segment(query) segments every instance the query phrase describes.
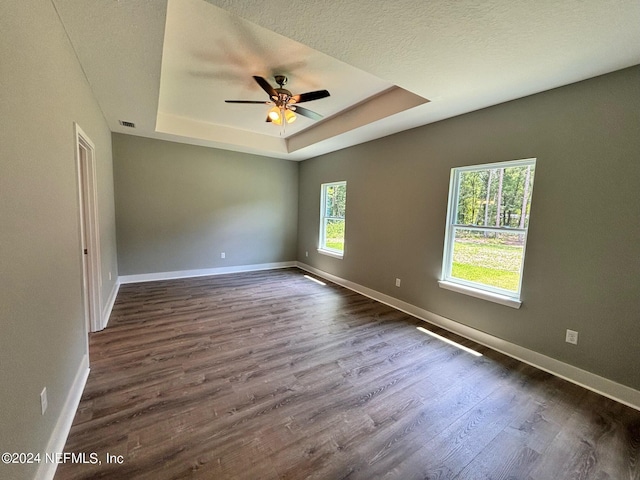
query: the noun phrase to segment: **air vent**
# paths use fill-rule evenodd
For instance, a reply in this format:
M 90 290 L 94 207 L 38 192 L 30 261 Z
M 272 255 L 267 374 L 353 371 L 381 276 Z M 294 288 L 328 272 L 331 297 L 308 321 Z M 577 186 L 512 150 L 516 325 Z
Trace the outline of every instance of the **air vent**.
M 119 122 L 122 126 L 130 128 L 135 128 L 135 124 L 133 122 L 125 121 L 120 120 Z

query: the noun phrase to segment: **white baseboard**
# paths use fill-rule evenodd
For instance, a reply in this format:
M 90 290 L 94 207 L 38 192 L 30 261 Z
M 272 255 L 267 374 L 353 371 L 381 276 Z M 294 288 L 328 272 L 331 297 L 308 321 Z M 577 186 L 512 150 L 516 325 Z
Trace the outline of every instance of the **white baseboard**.
M 259 264 L 212 268 L 152 273 L 119 276 L 119 284 L 136 283 L 163 280 L 207 276 L 245 272 L 295 267 L 297 262 L 293 261 L 283 262 Z
M 89 373 L 89 362 L 88 355 L 85 354 L 81 361 L 75 377 L 53 431 L 50 437 L 43 455 L 61 452 L 63 452 L 66 441 L 82 396 Z M 53 463 L 42 461 L 40 464 L 35 477 L 36 480 L 53 480 L 57 467 L 57 463 Z
M 404 312 L 425 321 L 443 328 L 451 332 L 473 341 L 559 377 L 640 411 L 640 391 L 631 388 L 561 361 L 496 337 L 428 311 L 393 297 L 336 276 L 297 261 L 299 268 Z
M 118 279 L 114 285 L 107 301 L 103 310 L 102 315 L 101 329 L 106 328 L 119 290 L 120 285 L 120 281 Z

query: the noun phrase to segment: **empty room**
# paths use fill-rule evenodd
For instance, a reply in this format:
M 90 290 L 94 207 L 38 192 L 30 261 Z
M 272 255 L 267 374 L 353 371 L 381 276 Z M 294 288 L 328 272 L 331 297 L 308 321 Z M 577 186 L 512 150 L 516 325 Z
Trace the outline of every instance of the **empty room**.
M 636 0 L 535 2 L 489 1 L 432 2 L 160 0 L 5 0 L 0 6 L 0 219 L 2 286 L 0 293 L 0 478 L 9 480 L 126 479 L 405 479 L 640 480 L 640 4 Z

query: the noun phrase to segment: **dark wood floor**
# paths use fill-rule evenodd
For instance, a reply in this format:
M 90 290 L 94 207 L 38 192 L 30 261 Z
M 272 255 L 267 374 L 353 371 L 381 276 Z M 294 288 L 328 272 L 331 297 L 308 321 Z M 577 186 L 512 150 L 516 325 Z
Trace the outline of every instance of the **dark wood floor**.
M 102 465 L 60 464 L 56 480 L 93 478 L 140 479 L 411 479 L 640 480 L 640 412 L 588 391 L 333 284 L 321 286 L 305 278 L 297 268 L 121 286 L 108 328 L 90 336 L 91 373 L 64 451 L 97 453 Z M 422 325 L 483 353 L 478 358 L 416 330 Z M 106 453 L 122 456 L 123 464 L 105 464 Z

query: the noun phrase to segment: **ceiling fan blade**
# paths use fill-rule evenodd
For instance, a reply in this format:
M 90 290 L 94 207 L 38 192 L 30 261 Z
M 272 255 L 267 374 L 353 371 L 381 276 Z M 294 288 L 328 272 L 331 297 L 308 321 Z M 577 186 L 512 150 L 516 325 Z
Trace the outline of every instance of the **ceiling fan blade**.
M 326 90 L 320 90 L 318 91 L 314 91 L 296 95 L 291 98 L 297 103 L 306 102 L 324 98 L 329 97 L 330 93 Z
M 296 105 L 294 112 L 306 117 L 316 121 L 320 120 L 324 117 L 323 116 L 317 113 L 305 108 Z
M 263 90 L 268 94 L 270 98 L 274 97 L 278 98 L 278 95 L 274 88 L 270 85 L 268 81 L 262 77 L 258 76 L 253 76 L 254 79 Z
M 265 101 L 260 101 L 242 100 L 225 100 L 225 103 L 229 103 L 246 104 L 269 104 L 269 102 Z

